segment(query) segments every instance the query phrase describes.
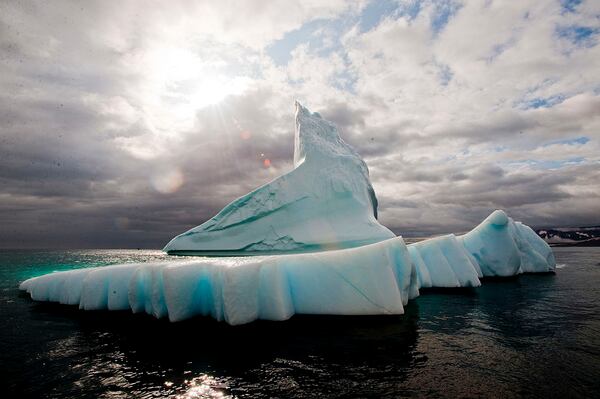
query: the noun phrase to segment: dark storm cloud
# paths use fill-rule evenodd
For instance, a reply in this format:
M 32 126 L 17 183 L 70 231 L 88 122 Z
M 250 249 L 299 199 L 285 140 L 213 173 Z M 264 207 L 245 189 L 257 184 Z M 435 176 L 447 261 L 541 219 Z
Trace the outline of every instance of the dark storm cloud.
M 495 209 L 504 209 L 515 218 L 533 226 L 546 226 L 557 223 L 556 215 L 561 207 L 567 208 L 560 214 L 567 214 L 558 223 L 582 225 L 591 224 L 597 214 L 597 196 L 592 191 L 583 195 L 571 193 L 563 187 L 573 182 L 573 175 L 579 176 L 581 186 L 594 187 L 600 175 L 597 169 L 589 166 L 575 166 L 561 170 L 542 170 L 508 173 L 497 166 L 485 166 L 466 175 L 457 182 L 451 179 L 444 179 L 440 170 L 439 179 L 420 179 L 420 185 L 410 197 L 419 197 L 419 201 L 383 197 L 379 199 L 382 204 L 382 219 L 387 219 L 388 224 L 394 231 L 403 232 L 429 234 L 466 230 L 468 226 L 474 226 Z M 427 223 L 433 215 L 439 215 L 436 223 Z M 593 216 L 586 218 L 582 212 Z
M 201 223 L 213 215 L 228 202 L 290 169 L 293 152 L 293 115 L 282 121 L 261 106 L 272 93 L 260 91 L 226 99 L 217 107 L 208 107 L 197 112 L 194 128 L 182 135 L 182 140 L 164 143 L 169 147 L 158 157 L 147 160 L 136 158 L 116 145 L 114 138 L 139 136 L 145 133 L 142 126 L 136 126 L 141 131 L 114 131 L 106 127 L 113 117 L 100 114 L 75 101 L 11 101 L 8 95 L 1 98 L 3 114 L 11 123 L 2 126 L 2 148 L 0 152 L 0 180 L 2 191 L 0 215 L 6 227 L 0 234 L 0 241 L 6 246 L 116 246 L 160 247 L 176 234 Z M 154 181 L 168 168 L 176 168 L 183 177 L 183 184 L 174 192 L 160 193 L 154 186 Z M 262 165 L 265 158 L 270 159 L 272 167 L 268 170 Z

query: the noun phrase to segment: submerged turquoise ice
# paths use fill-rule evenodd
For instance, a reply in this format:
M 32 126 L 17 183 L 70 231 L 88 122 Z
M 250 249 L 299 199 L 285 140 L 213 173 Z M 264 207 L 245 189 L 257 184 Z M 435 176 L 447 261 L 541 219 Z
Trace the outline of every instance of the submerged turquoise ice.
M 76 305 L 85 310 L 130 310 L 177 322 L 197 315 L 210 316 L 234 325 L 247 323 L 257 319 L 284 320 L 295 314 L 365 315 L 404 313 L 404 306 L 425 287 L 478 287 L 483 276 L 510 276 L 526 272 L 549 272 L 555 269 L 555 261 L 550 247 L 528 227 L 511 219 L 502 211 L 497 210 L 470 232 L 462 236 L 446 235 L 407 246 L 402 239 L 377 222 L 377 200 L 370 182 L 366 164 L 354 150 L 340 138 L 335 126 L 297 103 L 294 170 L 234 201 L 207 222 L 176 237 L 163 249 L 171 254 L 229 255 L 221 258 L 189 258 L 180 261 L 119 265 L 58 272 L 26 280 L 20 285 L 34 300 Z M 237 257 L 231 255 L 258 255 L 249 257 Z
M 363 315 L 388 314 L 402 314 L 408 301 L 418 296 L 421 287 L 478 287 L 481 277 L 514 275 L 526 272 L 551 272 L 556 268 L 551 248 L 528 227 L 507 217 L 503 211 L 495 211 L 477 227 L 463 236 L 446 235 L 407 246 L 399 236 L 373 244 L 347 249 L 299 254 L 246 257 L 191 258 L 177 262 L 130 264 L 58 272 L 26 280 L 19 286 L 35 300 L 77 305 L 83 310 L 130 310 L 136 313 L 144 312 L 159 318 L 167 317 L 171 321 L 178 321 L 199 315 L 210 316 L 233 325 L 244 324 L 257 319 L 284 320 L 295 314 Z

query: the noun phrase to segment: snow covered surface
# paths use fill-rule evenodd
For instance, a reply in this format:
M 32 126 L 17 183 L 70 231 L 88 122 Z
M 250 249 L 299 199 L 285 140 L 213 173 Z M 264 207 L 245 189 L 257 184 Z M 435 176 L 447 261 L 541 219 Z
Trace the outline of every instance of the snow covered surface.
M 284 320 L 296 314 L 364 315 L 385 314 L 402 314 L 409 299 L 417 297 L 421 287 L 478 287 L 482 276 L 505 276 L 528 272 L 547 272 L 555 270 L 555 262 L 550 247 L 528 227 L 507 217 L 503 211 L 495 211 L 477 227 L 463 236 L 446 235 L 406 246 L 401 236 L 355 248 L 298 254 L 245 257 L 191 257 L 176 261 L 108 266 L 52 273 L 24 281 L 19 288 L 28 292 L 34 300 L 76 305 L 85 310 L 128 310 L 148 313 L 158 318 L 167 317 L 172 321 L 179 321 L 198 315 L 210 316 L 233 325 L 244 324 L 257 319 Z
M 163 250 L 171 254 L 228 255 L 253 255 L 315 251 L 355 247 L 381 241 L 395 236 L 391 231 L 377 222 L 377 200 L 369 179 L 368 167 L 356 151 L 341 139 L 335 125 L 296 102 L 295 129 L 294 170 L 232 202 L 208 221 L 172 239 Z

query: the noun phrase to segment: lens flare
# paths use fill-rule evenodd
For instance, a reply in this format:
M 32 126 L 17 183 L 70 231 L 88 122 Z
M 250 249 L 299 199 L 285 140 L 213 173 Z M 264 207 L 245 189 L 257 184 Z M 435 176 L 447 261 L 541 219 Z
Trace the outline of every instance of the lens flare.
M 170 194 L 175 192 L 179 190 L 184 182 L 184 176 L 179 168 L 175 168 L 165 171 L 163 171 L 153 176 L 151 180 L 152 185 L 156 191 L 165 194 Z
M 119 229 L 120 230 L 127 230 L 129 227 L 130 223 L 129 218 L 125 217 L 116 217 L 114 221 L 115 227 Z
M 247 140 L 251 138 L 251 134 L 250 131 L 246 130 L 245 130 L 240 133 L 241 140 Z

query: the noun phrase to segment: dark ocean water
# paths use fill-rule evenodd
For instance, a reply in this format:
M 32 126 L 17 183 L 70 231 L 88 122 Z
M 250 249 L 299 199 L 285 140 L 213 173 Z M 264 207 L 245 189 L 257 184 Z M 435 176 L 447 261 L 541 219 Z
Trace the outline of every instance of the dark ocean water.
M 600 397 L 600 248 L 554 248 L 559 267 L 555 275 L 528 275 L 502 280 L 486 281 L 481 288 L 427 292 L 409 304 L 403 316 L 373 317 L 297 317 L 285 322 L 259 322 L 244 326 L 232 327 L 203 318 L 175 324 L 125 312 L 81 312 L 73 307 L 36 303 L 17 291 L 17 284 L 25 278 L 57 270 L 126 262 L 150 261 L 166 257 L 157 251 L 104 250 L 74 251 L 0 251 L 0 374 L 2 378 L 1 397 L 88 397 L 92 398 L 151 397 L 281 397 L 377 397 Z

